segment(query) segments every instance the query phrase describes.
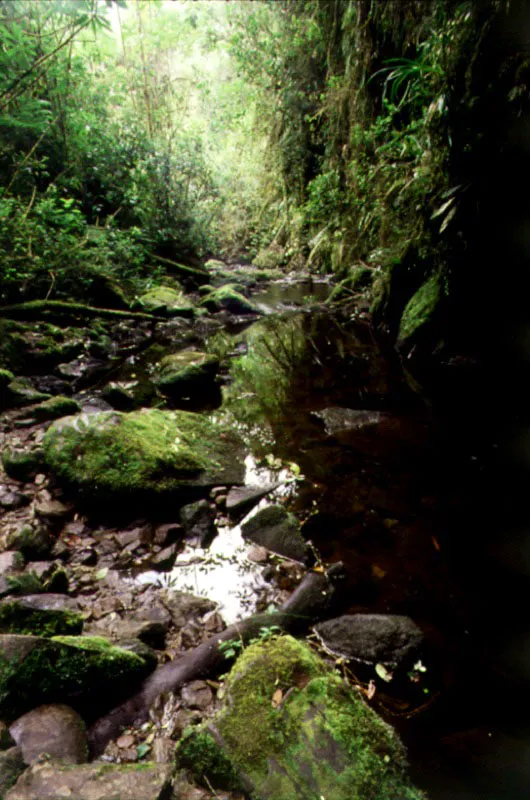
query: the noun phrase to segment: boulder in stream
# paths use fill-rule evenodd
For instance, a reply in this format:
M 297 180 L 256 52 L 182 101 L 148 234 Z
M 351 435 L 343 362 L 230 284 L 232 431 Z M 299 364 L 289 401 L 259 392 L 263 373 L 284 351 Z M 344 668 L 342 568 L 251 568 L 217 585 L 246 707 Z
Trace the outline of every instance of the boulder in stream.
M 326 798 L 338 800 L 421 800 L 423 794 L 412 785 L 407 775 L 406 752 L 397 735 L 330 666 L 303 644 L 287 635 L 248 647 L 235 664 L 227 679 L 222 709 L 210 722 L 186 730 L 177 747 L 177 763 L 193 771 L 199 781 L 207 779 L 215 789 L 243 789 L 257 800 L 294 800 L 298 798 Z
M 172 399 L 179 399 L 184 397 L 200 394 L 214 387 L 220 363 L 216 356 L 193 350 L 186 350 L 178 353 L 167 355 L 158 363 L 154 378 L 154 383 L 162 394 Z
M 187 488 L 195 489 L 220 484 L 240 484 L 244 481 L 243 443 L 236 432 L 204 415 L 180 411 L 171 412 L 154 409 L 143 409 L 132 413 L 106 412 L 78 415 L 57 421 L 47 431 L 43 442 L 46 462 L 59 481 L 88 499 L 125 500 L 135 503 L 152 501 L 157 498 L 166 497 Z
M 192 303 L 183 293 L 166 286 L 158 286 L 148 291 L 139 298 L 138 302 L 142 310 L 155 314 L 170 317 L 174 316 L 193 317 L 194 312 Z
M 240 315 L 249 314 L 260 314 L 262 313 L 257 306 L 246 298 L 231 284 L 227 284 L 217 288 L 213 289 L 204 296 L 201 300 L 200 305 L 212 312 L 223 311 L 227 311 L 232 314 Z
M 243 538 L 247 539 L 277 554 L 293 560 L 305 563 L 309 557 L 310 551 L 300 532 L 300 523 L 294 515 L 288 512 L 281 505 L 271 505 L 261 510 L 241 526 Z
M 416 657 L 424 639 L 423 633 L 409 617 L 397 615 L 371 614 L 346 615 L 317 624 L 314 629 L 319 639 L 330 652 L 341 657 L 375 665 L 379 663 L 393 668 Z

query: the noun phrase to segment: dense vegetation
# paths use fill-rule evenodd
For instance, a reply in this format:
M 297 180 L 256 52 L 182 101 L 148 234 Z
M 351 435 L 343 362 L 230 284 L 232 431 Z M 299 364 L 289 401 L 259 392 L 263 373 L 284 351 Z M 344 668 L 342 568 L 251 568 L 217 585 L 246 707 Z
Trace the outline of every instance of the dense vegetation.
M 9 0 L 0 4 L 0 236 L 3 247 L 1 301 L 71 297 L 102 303 L 112 275 L 133 292 L 158 280 L 170 261 L 198 265 L 210 255 L 248 256 L 261 266 L 307 267 L 351 279 L 362 265 L 365 282 L 373 282 L 374 319 L 411 351 L 450 347 L 451 336 L 462 345 L 463 331 L 476 328 L 464 318 L 477 277 L 506 256 L 506 222 L 514 212 L 508 186 L 516 159 L 523 156 L 520 134 L 528 105 L 523 41 L 517 39 L 525 3 L 519 2 L 329 0 L 231 3 L 74 0 Z M 441 318 L 453 321 L 442 344 L 437 323 Z M 484 228 L 499 234 L 497 248 L 484 241 Z M 506 136 L 511 137 L 510 149 L 500 146 Z

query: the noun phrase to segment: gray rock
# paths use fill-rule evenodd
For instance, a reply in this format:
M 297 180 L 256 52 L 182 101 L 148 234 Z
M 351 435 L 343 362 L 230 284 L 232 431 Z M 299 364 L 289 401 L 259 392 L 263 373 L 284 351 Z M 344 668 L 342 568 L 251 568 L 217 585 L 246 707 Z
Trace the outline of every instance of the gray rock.
M 254 486 L 234 487 L 229 491 L 226 501 L 226 509 L 231 516 L 238 518 L 247 513 L 264 497 L 278 487 L 278 483 L 261 486 Z
M 14 550 L 12 551 L 6 551 L 0 554 L 0 576 L 11 573 L 13 571 L 18 570 L 24 567 L 24 559 L 22 555 L 19 551 Z
M 0 798 L 4 798 L 7 791 L 15 784 L 19 777 L 24 771 L 26 767 L 22 754 L 22 750 L 18 747 L 13 747 L 0 753 Z
M 167 626 L 160 621 L 154 620 L 137 621 L 125 619 L 126 620 L 117 620 L 114 626 L 115 635 L 121 640 L 133 639 L 137 639 L 149 646 L 158 649 L 164 649 Z
M 18 491 L 12 490 L 7 487 L 2 486 L 0 489 L 0 506 L 8 511 L 16 509 L 28 504 L 29 500 L 27 496 Z
M 37 516 L 46 523 L 54 527 L 59 527 L 72 515 L 73 511 L 72 507 L 65 504 L 58 500 L 37 499 L 35 506 L 35 512 Z
M 173 567 L 178 553 L 178 545 L 174 544 L 162 550 L 158 553 L 152 555 L 149 562 L 153 569 L 161 571 L 168 571 Z
M 171 790 L 172 766 L 164 764 L 142 764 L 141 769 L 125 765 L 96 762 L 90 764 L 62 766 L 56 763 L 35 764 L 26 771 L 6 796 L 4 800 L 58 800 L 58 798 L 71 798 L 71 800 L 169 800 Z
M 395 615 L 357 614 L 347 615 L 320 623 L 313 628 L 326 648 L 334 654 L 374 665 L 380 663 L 393 668 L 416 656 L 423 642 L 423 633 L 409 617 Z
M 187 684 L 182 688 L 181 693 L 182 702 L 187 708 L 200 710 L 204 711 L 213 703 L 213 693 L 211 689 L 205 681 L 196 680 Z
M 29 712 L 18 719 L 11 725 L 10 732 L 17 745 L 22 749 L 23 757 L 26 764 L 30 765 L 34 763 L 40 755 L 45 753 L 53 759 L 59 759 L 67 763 L 78 764 L 85 763 L 88 759 L 88 742 L 85 724 L 79 714 L 67 705 L 43 705 Z
M 181 628 L 188 622 L 199 617 L 216 608 L 216 604 L 210 600 L 190 594 L 176 591 L 171 591 L 164 602 L 172 617 L 173 625 L 177 628 Z
M 205 548 L 211 543 L 217 534 L 214 519 L 214 513 L 207 500 L 200 500 L 182 507 L 180 510 L 180 521 L 184 529 L 185 533 L 187 539 L 192 540 L 199 546 Z
M 281 505 L 271 505 L 261 510 L 253 517 L 242 525 L 242 533 L 243 537 L 280 555 L 305 564 L 309 556 L 309 549 L 300 532 L 300 524 L 296 517 L 285 510 Z

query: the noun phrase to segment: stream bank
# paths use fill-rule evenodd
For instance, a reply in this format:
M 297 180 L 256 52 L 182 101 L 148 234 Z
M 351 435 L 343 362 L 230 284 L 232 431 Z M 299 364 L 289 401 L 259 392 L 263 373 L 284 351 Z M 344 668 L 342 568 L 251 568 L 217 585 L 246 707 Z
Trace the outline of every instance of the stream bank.
M 392 678 L 360 660 L 350 672 L 350 681 L 368 693 L 376 710 L 396 725 L 412 749 L 419 783 L 434 798 L 443 796 L 420 765 L 433 758 L 441 739 L 450 757 L 440 762 L 448 785 L 474 796 L 458 766 L 463 730 L 473 748 L 490 720 L 499 720 L 496 704 L 477 716 L 486 683 L 507 679 L 488 669 L 475 676 L 484 598 L 473 594 L 455 561 L 455 520 L 468 511 L 457 477 L 468 490 L 479 485 L 484 461 L 467 452 L 468 440 L 457 442 L 449 424 L 411 389 L 398 355 L 374 338 L 361 294 L 353 311 L 343 314 L 302 298 L 325 290 L 323 284 L 273 283 L 266 292 L 256 292 L 266 281 L 242 283 L 249 270 L 235 271 L 211 282 L 230 282 L 250 297 L 251 314 L 233 313 L 228 309 L 152 321 L 97 323 L 65 328 L 50 322 L 15 327 L 18 387 L 8 389 L 13 405 L 2 416 L 4 463 L 0 501 L 3 507 L 2 537 L 7 554 L 2 593 L 68 594 L 84 618 L 84 632 L 121 642 L 137 638 L 157 650 L 158 663 L 176 659 L 242 616 L 281 604 L 299 584 L 308 566 L 343 561 L 348 573 L 348 595 L 344 610 L 349 613 L 411 616 L 427 640 L 426 671 Z M 93 496 L 75 497 L 51 477 L 38 455 L 50 423 L 39 409 L 61 394 L 83 414 L 126 412 L 149 406 L 208 411 L 223 425 L 233 426 L 247 447 L 245 484 L 251 488 L 246 506 L 234 504 L 235 489 L 219 481 L 200 499 L 188 495 L 184 516 L 171 500 L 154 496 L 141 516 L 131 516 L 132 498 L 125 494 L 97 510 Z M 147 757 L 164 762 L 185 727 L 211 715 L 219 705 L 216 682 L 200 681 L 190 692 L 163 698 L 147 724 L 126 730 L 102 755 L 108 762 L 135 763 Z M 303 539 L 313 542 L 307 561 L 289 561 L 241 538 L 239 523 L 250 502 L 254 514 L 278 504 L 300 522 Z M 194 375 L 184 392 L 165 396 L 155 381 L 160 360 L 183 351 L 208 352 L 219 360 L 215 374 Z M 212 595 L 211 581 L 223 581 L 220 595 Z M 197 798 L 215 796 L 197 787 Z M 226 584 L 236 591 L 223 597 Z

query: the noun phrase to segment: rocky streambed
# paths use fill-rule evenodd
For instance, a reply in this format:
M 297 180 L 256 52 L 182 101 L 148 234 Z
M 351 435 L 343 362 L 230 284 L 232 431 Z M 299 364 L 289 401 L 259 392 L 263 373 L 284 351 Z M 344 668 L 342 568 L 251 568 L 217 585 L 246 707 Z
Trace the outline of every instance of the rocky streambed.
M 452 656 L 454 615 L 475 608 L 444 560 L 444 517 L 439 513 L 452 487 L 437 483 L 440 428 L 408 382 L 397 356 L 373 339 L 362 292 L 341 315 L 323 304 L 329 288 L 308 278 L 277 281 L 278 275 L 212 262 L 208 281 L 184 290 L 174 281 L 150 290 L 122 312 L 49 303 L 8 309 L 0 319 L 0 378 L 2 457 L 0 500 L 0 797 L 17 800 L 40 797 L 113 798 L 326 798 L 330 800 L 421 798 L 408 777 L 405 751 L 389 720 L 414 744 L 415 725 L 444 730 L 444 709 L 460 691 Z M 415 767 L 422 785 L 431 788 L 429 778 Z

